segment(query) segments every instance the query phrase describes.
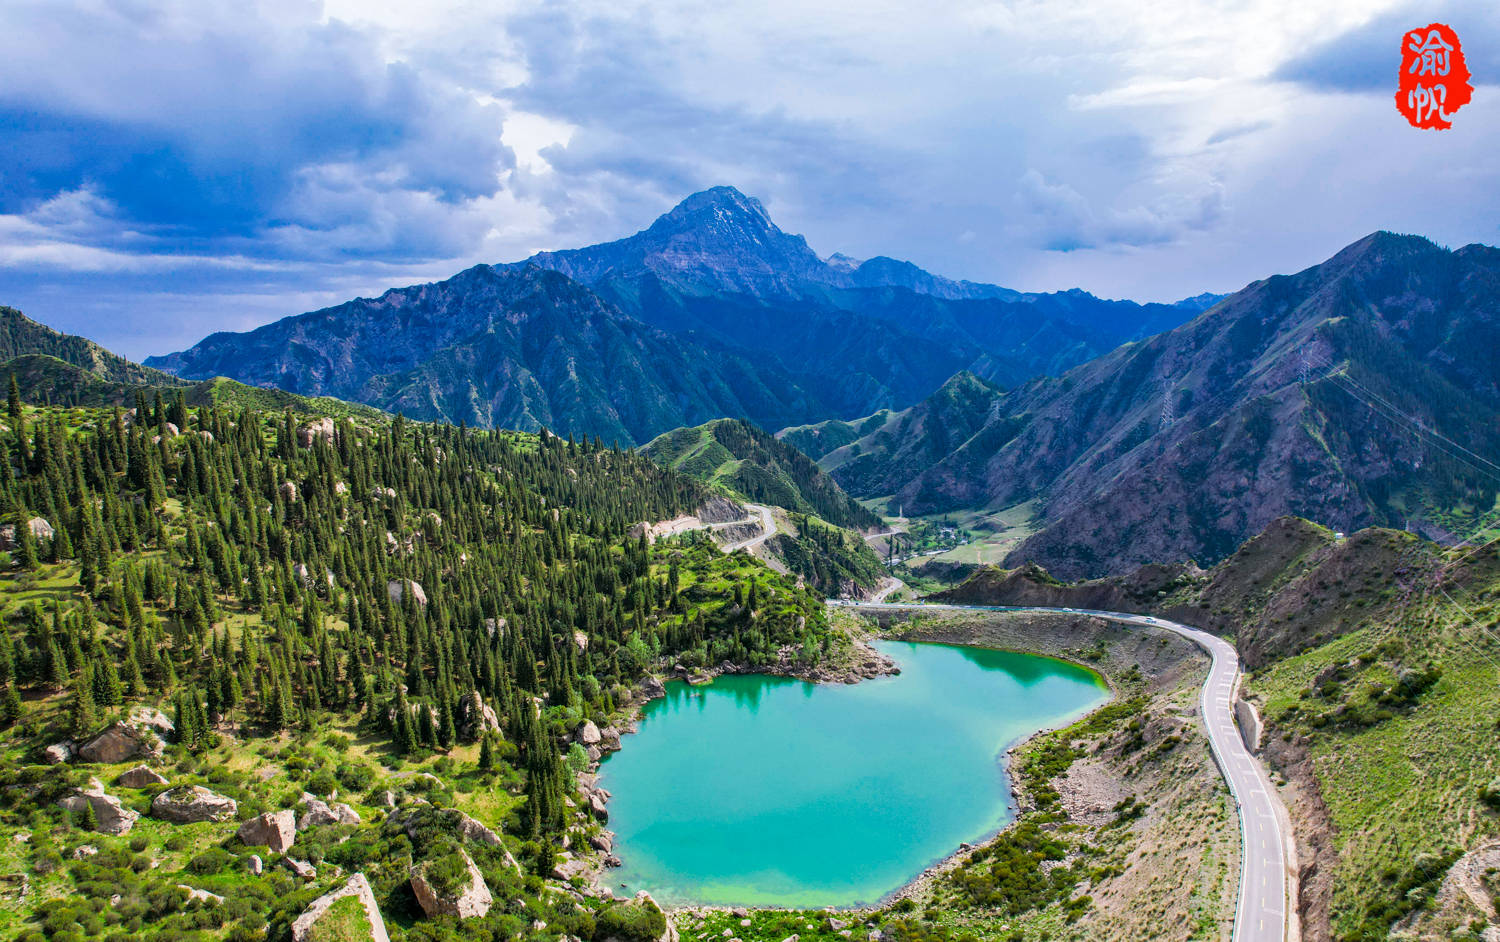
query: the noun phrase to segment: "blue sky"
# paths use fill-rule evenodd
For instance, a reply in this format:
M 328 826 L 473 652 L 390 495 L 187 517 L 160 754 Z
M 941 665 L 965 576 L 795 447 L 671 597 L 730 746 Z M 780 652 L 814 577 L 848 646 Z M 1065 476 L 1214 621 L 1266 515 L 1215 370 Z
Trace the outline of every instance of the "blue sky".
M 1378 227 L 1423 234 L 1448 245 L 1500 241 L 1500 19 L 1491 2 L 1460 2 L 1028 0 L 1021 2 L 683 2 L 671 0 L 428 3 L 177 0 L 8 1 L 0 7 L 0 34 L 12 38 L 0 63 L 0 302 L 137 358 L 385 288 L 444 277 L 478 261 L 504 261 L 631 234 L 692 191 L 726 182 L 762 199 L 775 220 L 821 252 L 906 257 L 938 273 L 1038 291 L 1079 286 L 1105 296 L 1158 300 L 1233 289 L 1269 273 L 1301 269 Z M 1465 46 L 1478 89 L 1449 132 L 1418 132 L 1404 125 L 1392 103 L 1401 33 L 1436 19 L 1453 25 Z

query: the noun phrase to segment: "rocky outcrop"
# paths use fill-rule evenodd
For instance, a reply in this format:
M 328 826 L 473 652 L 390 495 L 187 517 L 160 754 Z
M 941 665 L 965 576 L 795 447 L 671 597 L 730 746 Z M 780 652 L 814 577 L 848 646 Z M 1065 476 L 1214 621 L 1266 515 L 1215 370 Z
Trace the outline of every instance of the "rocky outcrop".
M 194 888 L 185 884 L 178 884 L 177 887 L 187 893 L 189 902 L 220 904 L 224 903 L 224 897 L 205 890 Z
M 176 738 L 175 724 L 165 713 L 158 709 L 147 706 L 136 706 L 130 710 L 128 720 L 131 724 L 141 727 L 149 728 L 165 741 L 170 741 Z
M 64 740 L 46 747 L 43 751 L 43 759 L 46 764 L 53 765 L 65 763 L 71 761 L 75 755 L 76 744 L 70 740 Z
M 1242 698 L 1237 698 L 1234 704 L 1234 718 L 1242 740 L 1248 750 L 1253 753 L 1259 753 L 1263 736 L 1263 725 L 1255 704 Z
M 629 907 L 662 913 L 661 908 L 650 895 L 647 891 L 642 890 L 638 892 L 632 900 L 619 905 Z M 657 942 L 679 942 L 679 935 L 670 917 L 664 919 L 665 928 L 661 935 L 657 938 Z M 596 935 L 596 942 L 625 942 L 619 936 L 609 933 L 607 929 L 599 935 Z M 607 916 L 600 921 L 605 921 Z
M 409 836 L 414 838 L 423 824 L 434 820 L 442 827 L 462 840 L 475 842 L 493 847 L 503 847 L 503 841 L 495 832 L 474 818 L 457 809 L 437 809 L 429 807 L 418 807 L 405 812 L 403 817 L 393 817 L 393 821 L 403 828 Z
M 461 839 L 495 847 L 503 847 L 503 843 L 500 837 L 494 831 L 470 816 L 454 809 L 444 813 L 444 817 L 449 821 L 454 831 Z
M 455 891 L 441 892 L 430 883 L 427 874 L 429 863 L 425 862 L 414 869 L 411 875 L 411 886 L 420 906 L 429 917 L 448 915 L 462 919 L 483 917 L 489 911 L 493 898 L 477 866 L 467 852 L 459 851 L 467 870 L 467 880 Z
M 335 430 L 334 420 L 328 416 L 319 420 L 299 427 L 297 431 L 298 444 L 304 448 L 310 448 L 317 439 L 332 441 Z
M 291 932 L 292 942 L 319 942 L 322 937 L 316 930 L 317 923 L 341 900 L 352 897 L 364 912 L 369 932 L 340 938 L 338 942 L 389 942 L 389 937 L 373 891 L 366 877 L 357 873 L 350 877 L 344 886 L 315 900 L 304 913 L 293 922 Z
M 48 521 L 40 517 L 33 517 L 26 521 L 26 525 L 35 540 L 52 540 L 56 531 Z M 11 551 L 16 549 L 18 545 L 17 536 L 17 528 L 15 524 L 7 524 L 0 527 L 0 551 Z
M 291 810 L 284 809 L 279 811 L 267 812 L 243 822 L 236 833 L 239 839 L 248 846 L 266 846 L 277 853 L 285 853 L 294 843 L 297 829 L 295 815 Z
M 303 799 L 304 812 L 296 821 L 296 830 L 305 830 L 312 827 L 340 824 L 361 824 L 361 817 L 352 807 L 343 803 L 326 803 L 321 800 L 308 796 Z
M 105 793 L 103 784 L 94 778 L 86 788 L 78 790 L 58 801 L 59 806 L 75 814 L 82 814 L 87 807 L 92 809 L 96 831 L 112 835 L 123 835 L 131 830 L 139 817 L 138 813 L 126 807 L 116 798 Z
M 142 764 L 134 767 L 122 773 L 116 780 L 117 784 L 131 788 L 145 788 L 168 785 L 170 781 L 160 773 L 146 765 Z
M 500 730 L 498 717 L 494 709 L 484 702 L 480 694 L 476 691 L 461 698 L 459 706 L 460 720 L 460 733 L 466 740 L 473 741 L 478 740 L 484 733 Z
M 590 812 L 602 822 L 607 822 L 608 818 L 607 800 L 610 796 L 605 789 L 594 789 L 585 793 L 586 801 Z
M 310 881 L 316 878 L 316 869 L 310 864 L 304 861 L 297 860 L 289 856 L 283 856 L 281 862 L 283 866 L 297 877 L 305 881 Z
M 207 821 L 227 821 L 233 819 L 237 812 L 237 803 L 232 799 L 218 794 L 202 786 L 192 785 L 173 788 L 163 792 L 154 799 L 151 806 L 153 816 L 178 824 L 196 823 Z
M 109 764 L 124 762 L 132 759 L 155 758 L 162 754 L 165 745 L 159 735 L 148 726 L 117 721 L 76 748 L 76 758 L 82 761 Z
M 575 734 L 575 740 L 579 743 L 586 746 L 597 745 L 601 739 L 600 731 L 597 725 L 590 720 L 586 720 L 578 729 Z
M 428 600 L 422 585 L 414 580 L 407 579 L 389 581 L 387 585 L 388 598 L 394 604 L 400 604 L 406 591 L 410 591 L 416 604 L 425 606 Z
M 588 877 L 594 870 L 586 860 L 574 857 L 570 854 L 565 852 L 558 856 L 551 873 L 552 878 L 564 881 L 569 881 L 576 877 Z

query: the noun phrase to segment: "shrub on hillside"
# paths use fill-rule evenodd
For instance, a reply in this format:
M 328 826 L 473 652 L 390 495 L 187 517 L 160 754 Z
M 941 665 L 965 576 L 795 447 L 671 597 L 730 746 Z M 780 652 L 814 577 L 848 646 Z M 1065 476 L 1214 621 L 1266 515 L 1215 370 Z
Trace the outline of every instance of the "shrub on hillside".
M 597 942 L 614 939 L 624 942 L 652 942 L 666 933 L 666 918 L 661 909 L 649 900 L 638 900 L 615 905 L 603 910 L 596 916 L 593 938 Z

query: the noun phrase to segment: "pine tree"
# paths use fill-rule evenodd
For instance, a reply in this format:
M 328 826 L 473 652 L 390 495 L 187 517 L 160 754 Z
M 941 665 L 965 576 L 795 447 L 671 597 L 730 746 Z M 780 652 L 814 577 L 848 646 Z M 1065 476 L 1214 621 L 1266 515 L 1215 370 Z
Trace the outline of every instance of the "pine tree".
M 24 713 L 23 705 L 14 682 L 5 683 L 3 699 L 0 703 L 0 721 L 7 726 L 12 725 L 22 717 Z
M 66 658 L 60 645 L 55 636 L 49 642 L 47 659 L 48 665 L 49 682 L 53 688 L 60 690 L 66 687 L 69 683 L 70 673 Z
M 16 526 L 17 539 L 20 556 L 20 563 L 23 568 L 29 570 L 35 570 L 40 563 L 36 539 L 28 520 L 23 519 Z
M 82 738 L 94 732 L 98 724 L 93 689 L 93 681 L 87 669 L 74 684 L 73 697 L 70 713 L 70 731 L 75 738 Z
M 16 374 L 12 372 L 9 379 L 8 410 L 12 427 L 19 429 L 24 419 L 24 414 L 20 390 Z
M 438 744 L 432 713 L 432 707 L 420 703 L 417 708 L 418 712 L 418 737 L 421 744 L 431 748 L 436 748 Z
M 486 773 L 493 772 L 495 768 L 495 760 L 492 733 L 487 732 L 482 736 L 478 761 L 479 770 Z

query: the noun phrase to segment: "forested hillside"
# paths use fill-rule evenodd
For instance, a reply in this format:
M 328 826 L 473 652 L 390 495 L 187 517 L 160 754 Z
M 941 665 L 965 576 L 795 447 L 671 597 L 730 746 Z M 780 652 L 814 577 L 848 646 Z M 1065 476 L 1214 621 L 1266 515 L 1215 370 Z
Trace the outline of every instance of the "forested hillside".
M 744 420 L 722 419 L 697 427 L 677 429 L 652 439 L 641 451 L 660 464 L 710 484 L 721 486 L 746 499 L 778 506 L 801 514 L 813 514 L 839 527 L 870 529 L 881 525 L 879 517 L 852 499 L 827 475 L 804 454 Z
M 614 726 L 660 657 L 683 663 L 809 668 L 840 651 L 820 598 L 742 555 L 725 556 L 709 545 L 629 539 L 630 525 L 689 512 L 706 496 L 701 484 L 599 443 L 362 417 L 334 418 L 188 405 L 182 391 L 127 411 L 24 407 L 14 390 L 0 440 L 0 717 L 0 869 L 12 876 L 0 936 L 27 939 L 287 938 L 294 918 L 349 873 L 363 873 L 393 939 L 494 938 L 534 935 L 643 939 L 661 934 L 654 906 L 548 892 L 542 886 L 599 866 L 610 844 L 576 775 L 619 739 Z M 329 903 L 318 927 L 367 924 L 355 894 Z
M 134 363 L 82 337 L 63 333 L 29 319 L 17 309 L 0 304 L 0 363 L 29 355 L 41 355 L 65 362 L 83 371 L 99 381 L 120 384 L 141 386 L 156 385 L 181 385 L 182 381 L 161 371 Z

